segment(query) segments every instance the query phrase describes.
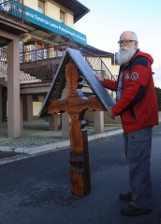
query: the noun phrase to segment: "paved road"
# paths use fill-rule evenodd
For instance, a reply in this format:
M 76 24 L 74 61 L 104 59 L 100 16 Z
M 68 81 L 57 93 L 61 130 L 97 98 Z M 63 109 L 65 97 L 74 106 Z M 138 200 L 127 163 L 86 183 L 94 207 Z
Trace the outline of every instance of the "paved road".
M 71 195 L 70 191 L 69 174 L 69 147 L 60 151 L 47 153 L 35 156 L 6 164 L 0 165 L 0 224 L 161 224 L 161 125 L 154 128 L 152 160 L 153 199 L 153 210 L 151 214 L 131 218 L 122 216 L 119 211 L 121 207 L 127 204 L 118 200 L 119 193 L 128 190 L 128 170 L 123 153 L 123 139 L 122 135 L 117 136 L 104 139 L 100 139 L 89 143 L 90 164 L 91 172 L 91 178 L 92 192 L 87 196 L 82 198 Z

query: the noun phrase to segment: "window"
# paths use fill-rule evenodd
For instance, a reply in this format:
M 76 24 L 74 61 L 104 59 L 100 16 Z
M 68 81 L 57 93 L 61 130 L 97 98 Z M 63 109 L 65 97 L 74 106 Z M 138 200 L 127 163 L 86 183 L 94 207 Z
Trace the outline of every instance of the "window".
M 45 11 L 45 3 L 43 1 L 39 0 L 38 3 L 38 12 L 43 13 L 44 15 Z
M 7 0 L 0 0 L 0 7 L 2 7 L 2 9 L 6 11 L 10 11 L 11 7 L 11 3 Z
M 60 12 L 60 22 L 65 24 L 65 12 L 61 11 Z

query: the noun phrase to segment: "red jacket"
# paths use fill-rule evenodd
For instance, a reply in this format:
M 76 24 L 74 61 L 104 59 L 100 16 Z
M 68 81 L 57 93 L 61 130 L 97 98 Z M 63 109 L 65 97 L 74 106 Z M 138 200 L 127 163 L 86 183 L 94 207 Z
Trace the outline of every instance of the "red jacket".
M 158 124 L 158 107 L 155 89 L 153 81 L 151 66 L 153 62 L 152 58 L 149 54 L 142 52 L 138 50 L 130 61 L 130 62 L 120 67 L 119 76 L 122 71 L 122 82 L 121 97 L 112 108 L 112 114 L 115 116 L 120 115 L 122 120 L 122 126 L 125 133 L 129 133 L 145 127 Z M 117 90 L 118 81 L 113 81 L 106 78 L 103 83 L 104 87 L 113 90 Z

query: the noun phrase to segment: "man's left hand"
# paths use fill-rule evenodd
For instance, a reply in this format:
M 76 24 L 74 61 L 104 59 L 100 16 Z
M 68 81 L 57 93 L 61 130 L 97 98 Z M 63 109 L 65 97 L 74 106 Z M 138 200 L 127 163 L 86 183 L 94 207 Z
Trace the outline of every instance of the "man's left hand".
M 115 119 L 115 117 L 112 113 L 112 108 L 109 108 L 108 112 L 107 112 L 110 118 L 111 117 L 113 119 Z

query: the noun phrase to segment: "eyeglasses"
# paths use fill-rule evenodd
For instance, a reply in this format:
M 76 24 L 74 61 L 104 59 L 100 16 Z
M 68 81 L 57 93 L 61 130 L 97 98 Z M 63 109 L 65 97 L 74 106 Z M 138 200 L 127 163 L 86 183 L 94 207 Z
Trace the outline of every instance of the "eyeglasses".
M 121 45 L 122 45 L 122 44 L 126 46 L 130 44 L 132 42 L 138 42 L 135 40 L 129 40 L 126 39 L 118 41 L 118 44 Z

